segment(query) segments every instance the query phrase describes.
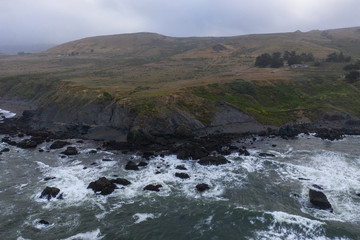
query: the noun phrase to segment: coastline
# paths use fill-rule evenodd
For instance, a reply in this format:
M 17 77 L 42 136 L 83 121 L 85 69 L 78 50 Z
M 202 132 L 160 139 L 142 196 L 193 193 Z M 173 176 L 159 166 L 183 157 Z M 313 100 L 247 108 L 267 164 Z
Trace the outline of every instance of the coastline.
M 241 148 L 235 147 L 233 143 L 240 140 L 249 140 L 250 143 L 254 142 L 257 137 L 281 137 L 285 139 L 293 138 L 302 133 L 306 134 L 315 133 L 315 136 L 323 139 L 332 140 L 342 139 L 346 135 L 360 135 L 360 120 L 349 118 L 345 118 L 341 115 L 334 115 L 319 123 L 291 124 L 284 125 L 279 127 L 262 125 L 254 121 L 248 116 L 241 115 L 242 122 L 228 122 L 223 120 L 230 117 L 226 116 L 219 117 L 218 124 L 194 131 L 187 129 L 169 134 L 158 134 L 152 135 L 141 130 L 126 133 L 110 126 L 90 126 L 70 125 L 62 124 L 62 129 L 44 127 L 40 128 L 33 124 L 36 119 L 36 106 L 25 101 L 3 101 L 0 107 L 7 107 L 12 112 L 17 112 L 13 118 L 6 118 L 0 125 L 0 134 L 4 134 L 9 135 L 1 141 L 24 148 L 36 148 L 36 146 L 44 142 L 69 139 L 80 139 L 97 141 L 101 147 L 107 150 L 117 150 L 127 152 L 136 152 L 147 158 L 151 156 L 175 154 L 182 156 L 183 159 L 198 159 L 205 156 L 210 156 L 215 153 L 225 155 L 235 151 L 245 154 L 246 147 Z M 111 136 L 115 134 L 122 136 L 114 139 L 110 138 L 106 138 L 107 134 Z M 15 136 L 20 142 L 13 141 Z M 19 140 L 18 136 L 24 137 Z M 50 125 L 53 123 L 46 123 Z

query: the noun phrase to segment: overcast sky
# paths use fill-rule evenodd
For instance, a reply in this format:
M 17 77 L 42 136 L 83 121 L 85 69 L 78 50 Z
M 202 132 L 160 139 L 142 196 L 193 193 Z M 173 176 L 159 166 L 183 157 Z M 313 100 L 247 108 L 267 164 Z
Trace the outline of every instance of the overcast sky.
M 91 36 L 138 32 L 154 32 L 170 36 L 219 36 L 240 35 L 254 33 L 291 32 L 296 30 L 307 31 L 314 29 L 324 29 L 360 26 L 360 19 L 359 15 L 360 5 L 360 0 L 0 0 L 0 45 L 21 44 L 52 43 L 56 44 Z

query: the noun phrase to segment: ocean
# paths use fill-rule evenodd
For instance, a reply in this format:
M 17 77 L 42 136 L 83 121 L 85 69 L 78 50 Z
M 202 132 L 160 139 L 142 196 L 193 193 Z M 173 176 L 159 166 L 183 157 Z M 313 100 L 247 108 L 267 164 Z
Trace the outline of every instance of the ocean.
M 60 153 L 65 149 L 49 150 L 50 142 L 46 142 L 31 150 L 22 149 L 0 142 L 0 151 L 9 147 L 9 152 L 3 152 L 0 156 L 0 239 L 34 240 L 49 239 L 183 239 L 306 239 L 360 239 L 360 136 L 346 136 L 343 140 L 333 141 L 322 140 L 311 135 L 300 135 L 294 139 L 286 140 L 280 138 L 258 137 L 252 145 L 249 141 L 240 139 L 234 143 L 237 147 L 246 146 L 251 156 L 243 156 L 235 153 L 225 156 L 231 163 L 217 166 L 202 166 L 195 160 L 178 160 L 175 155 L 153 157 L 149 160 L 145 160 L 135 153 L 124 154 L 118 151 L 107 151 L 99 147 L 99 142 L 87 141 L 80 143 L 75 139 L 68 139 L 79 150 L 79 154 L 74 156 L 65 156 Z M 112 194 L 105 196 L 96 194 L 86 186 L 101 177 L 111 179 L 120 177 L 128 180 L 132 183 L 127 186 L 119 186 Z M 322 188 L 333 208 L 333 212 L 317 209 L 309 202 L 309 189 L 315 189 Z M 63 196 L 62 200 L 54 198 L 50 200 L 39 198 L 46 186 L 59 188 Z M 137 162 L 144 161 L 149 164 L 138 171 L 125 170 L 125 165 L 130 160 Z M 159 192 L 143 191 L 147 184 L 162 184 Z M 201 182 L 209 185 L 210 189 L 201 193 L 196 190 L 195 186 Z M 187 173 L 191 178 L 181 179 L 174 175 L 179 172 Z M 181 164 L 188 170 L 176 169 Z M 49 224 L 42 224 L 39 220 L 46 220 Z

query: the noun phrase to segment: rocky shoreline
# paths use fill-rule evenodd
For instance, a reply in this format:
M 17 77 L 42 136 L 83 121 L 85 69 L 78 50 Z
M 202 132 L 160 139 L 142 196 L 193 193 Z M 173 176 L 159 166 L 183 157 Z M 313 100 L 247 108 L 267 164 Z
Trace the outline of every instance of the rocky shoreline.
M 235 151 L 241 154 L 246 154 L 246 148 L 238 148 L 233 145 L 234 141 L 241 139 L 254 139 L 258 136 L 271 138 L 277 136 L 286 139 L 293 138 L 302 133 L 304 134 L 315 133 L 316 137 L 332 141 L 341 139 L 346 135 L 360 135 L 360 120 L 349 118 L 345 118 L 339 114 L 326 117 L 326 121 L 319 123 L 293 124 L 284 125 L 280 127 L 270 127 L 264 126 L 257 131 L 246 126 L 240 131 L 234 131 L 233 133 L 223 132 L 204 135 L 195 133 L 188 129 L 168 134 L 150 135 L 141 131 L 130 131 L 125 141 L 121 141 L 93 138 L 89 137 L 86 133 L 92 128 L 90 127 L 69 125 L 64 127 L 62 131 L 55 131 L 51 129 L 33 127 L 34 116 L 34 112 L 29 110 L 24 110 L 21 116 L 18 115 L 13 118 L 3 118 L 3 122 L 0 125 L 0 134 L 10 135 L 2 139 L 3 142 L 22 148 L 33 148 L 42 143 L 58 140 L 75 139 L 73 138 L 99 141 L 99 145 L 107 150 L 117 150 L 125 152 L 137 152 L 141 154 L 146 158 L 157 155 L 161 155 L 176 154 L 179 159 L 198 159 L 216 154 L 225 155 Z M 16 136 L 21 138 L 26 137 L 17 143 L 11 138 Z M 63 141 L 57 141 L 62 147 L 67 144 Z M 85 130 L 80 128 L 88 128 Z
M 278 128 L 270 128 L 258 132 L 222 133 L 203 136 L 198 136 L 191 134 L 187 134 L 157 136 L 153 136 L 150 141 L 148 136 L 136 135 L 129 134 L 126 142 L 120 142 L 112 140 L 97 140 L 98 145 L 98 149 L 119 151 L 123 153 L 135 153 L 145 160 L 135 164 L 130 159 L 124 169 L 128 171 L 136 171 L 140 168 L 146 167 L 147 161 L 156 156 L 176 155 L 178 159 L 187 160 L 191 159 L 204 166 L 211 165 L 217 166 L 230 163 L 223 155 L 228 155 L 232 153 L 237 153 L 244 156 L 250 156 L 247 146 L 252 144 L 259 139 L 281 137 L 285 139 L 293 138 L 302 133 L 305 134 L 315 133 L 314 136 L 332 141 L 341 139 L 346 135 L 360 135 L 360 129 L 357 122 L 353 120 L 343 123 L 338 119 L 334 121 L 323 122 L 320 124 L 301 124 L 285 125 Z M 68 128 L 68 131 L 60 131 L 54 132 L 47 129 L 35 129 L 31 128 L 32 115 L 30 111 L 24 111 L 21 117 L 11 118 L 4 119 L 0 126 L 0 134 L 6 135 L 1 141 L 14 146 L 25 149 L 35 149 L 41 144 L 45 142 L 51 143 L 48 149 L 65 149 L 61 154 L 65 156 L 78 155 L 78 149 L 67 140 L 72 139 L 95 140 L 86 138 L 76 129 Z M 93 190 L 95 194 L 107 195 L 111 193 L 120 186 L 126 186 L 132 183 L 126 179 L 120 178 L 109 179 L 102 177 L 97 180 L 89 183 L 88 188 Z M 315 183 L 314 189 L 309 189 L 309 200 L 315 208 L 332 211 L 332 207 L 326 196 Z M 53 186 L 47 186 L 39 197 L 49 200 L 54 197 L 59 200 L 63 199 L 62 191 L 58 188 Z M 184 166 L 180 165 L 176 167 L 179 171 L 175 173 L 175 177 L 182 179 L 190 178 Z M 201 193 L 210 189 L 210 186 L 205 183 L 199 182 L 194 185 L 194 190 Z M 153 191 L 157 192 L 161 191 L 162 185 L 150 183 L 143 188 L 143 191 Z M 268 153 L 260 153 L 259 157 L 275 157 Z M 2 149 L 0 153 L 8 151 L 6 149 Z M 239 143 L 246 140 L 247 144 Z M 97 150 L 93 150 L 91 153 L 95 154 Z M 84 140 L 78 140 L 79 143 Z

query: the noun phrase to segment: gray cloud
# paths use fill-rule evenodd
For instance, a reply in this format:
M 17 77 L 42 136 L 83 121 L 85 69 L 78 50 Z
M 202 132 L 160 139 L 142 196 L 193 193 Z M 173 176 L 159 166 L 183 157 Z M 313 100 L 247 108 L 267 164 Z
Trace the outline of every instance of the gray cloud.
M 185 0 L 179 1 L 157 0 L 10 0 L 0 0 L 0 45 L 12 44 L 59 43 L 90 36 L 146 31 L 173 36 L 219 36 L 238 35 L 252 33 L 263 33 L 293 31 L 298 29 L 304 31 L 315 29 L 323 29 L 356 26 L 360 25 L 360 19 L 357 15 L 360 4 L 357 0 L 256 0 L 249 1 L 237 0 Z

